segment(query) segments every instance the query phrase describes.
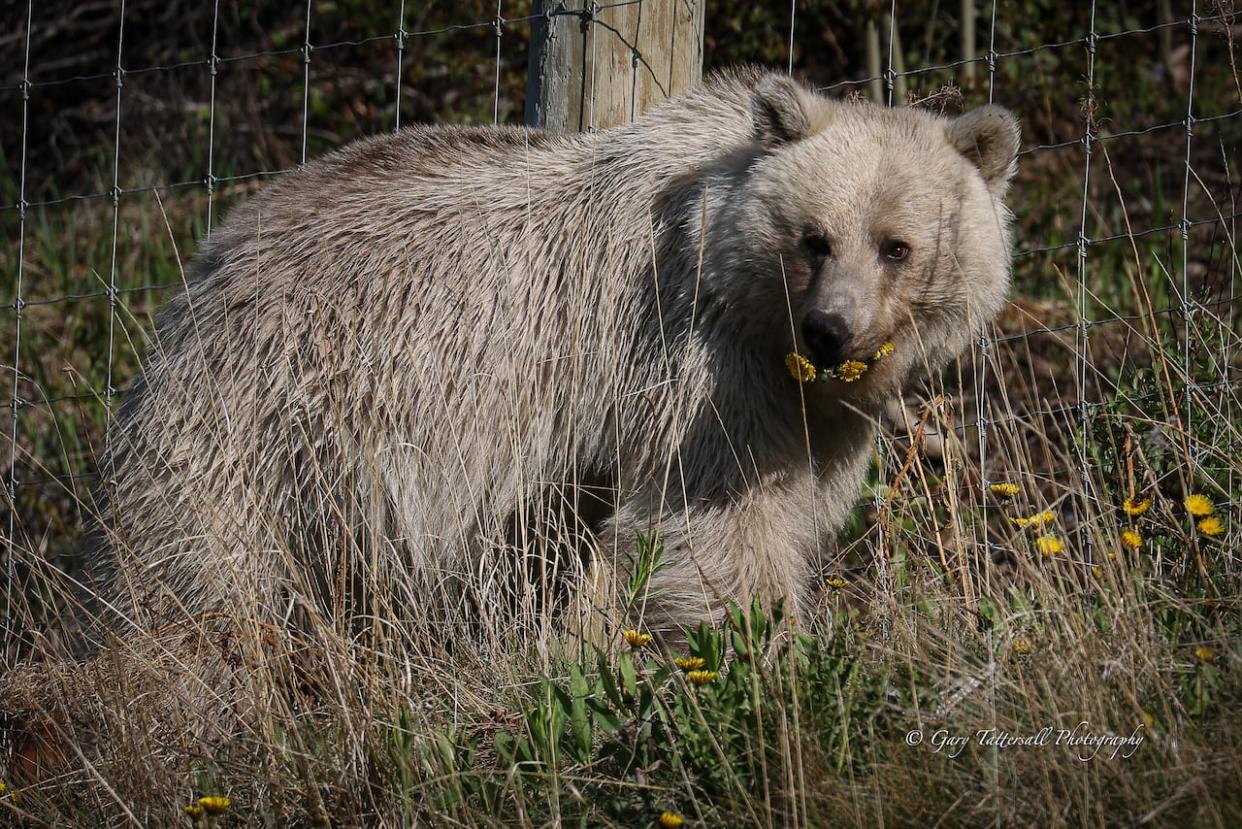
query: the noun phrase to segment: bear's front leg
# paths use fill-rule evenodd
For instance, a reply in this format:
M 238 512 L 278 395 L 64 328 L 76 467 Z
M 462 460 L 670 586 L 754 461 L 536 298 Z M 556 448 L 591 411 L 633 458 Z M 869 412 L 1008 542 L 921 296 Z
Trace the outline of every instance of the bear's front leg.
M 615 572 L 630 621 L 657 631 L 696 626 L 700 621 L 719 622 L 730 600 L 746 606 L 757 596 L 767 605 L 783 596 L 788 614 L 796 613 L 806 605 L 815 558 L 822 543 L 835 530 L 820 488 L 809 472 L 787 473 L 752 484 L 743 490 L 713 498 L 686 497 L 652 487 L 622 505 L 600 537 L 613 551 Z M 645 582 L 635 577 L 640 537 L 654 540 L 661 549 L 660 566 Z

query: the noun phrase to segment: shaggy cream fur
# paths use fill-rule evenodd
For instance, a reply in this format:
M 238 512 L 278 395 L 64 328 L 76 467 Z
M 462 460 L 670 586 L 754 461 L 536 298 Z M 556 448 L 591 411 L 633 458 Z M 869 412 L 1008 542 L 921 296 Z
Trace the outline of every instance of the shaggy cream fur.
M 940 369 L 998 311 L 1009 282 L 1010 219 L 1002 200 L 1013 172 L 1019 132 L 1012 115 L 991 106 L 952 120 L 919 111 L 831 101 L 780 75 L 745 70 L 724 74 L 627 126 L 589 135 L 561 135 L 509 128 L 415 128 L 353 144 L 284 178 L 238 209 L 201 248 L 186 291 L 164 309 L 149 359 L 111 431 L 99 512 L 96 583 L 103 605 L 123 629 L 148 629 L 222 609 L 277 622 L 358 614 L 398 622 L 446 604 L 477 614 L 576 580 L 591 560 L 626 575 L 639 535 L 657 534 L 666 564 L 648 584 L 640 608 L 650 626 L 683 625 L 719 612 L 722 598 L 803 596 L 817 551 L 841 524 L 862 486 L 878 411 L 918 372 Z M 807 350 L 802 325 L 813 310 L 841 321 L 850 354 L 867 355 L 888 339 L 898 348 L 857 382 L 798 385 L 783 369 L 786 352 Z

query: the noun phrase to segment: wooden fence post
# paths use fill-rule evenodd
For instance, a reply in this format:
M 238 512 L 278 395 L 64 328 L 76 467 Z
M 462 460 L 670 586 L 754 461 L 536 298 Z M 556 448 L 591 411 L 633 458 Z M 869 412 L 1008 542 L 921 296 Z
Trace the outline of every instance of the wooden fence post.
M 585 0 L 536 0 L 529 62 L 525 121 L 527 125 L 559 131 L 579 131 L 599 129 L 626 123 L 667 98 L 683 93 L 702 77 L 705 0 L 647 0 L 613 5 Z

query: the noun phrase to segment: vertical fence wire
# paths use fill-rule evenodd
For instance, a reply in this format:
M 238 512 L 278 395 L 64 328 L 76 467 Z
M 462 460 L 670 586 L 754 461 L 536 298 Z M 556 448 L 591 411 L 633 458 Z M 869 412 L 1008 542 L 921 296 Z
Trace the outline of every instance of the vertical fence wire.
M 307 0 L 305 11 L 304 37 L 302 47 L 303 88 L 300 159 L 299 166 L 305 166 L 307 159 L 310 83 L 311 71 L 311 54 L 313 48 L 311 42 L 311 21 L 313 0 Z
M 1237 157 L 1232 159 L 1226 154 L 1223 140 L 1221 144 L 1222 164 L 1230 191 L 1229 219 L 1223 227 L 1226 235 L 1224 254 L 1228 259 L 1228 297 L 1237 297 L 1237 274 L 1239 263 L 1237 215 L 1238 217 L 1237 193 L 1234 181 Z M 1227 446 L 1231 457 L 1238 457 L 1239 436 L 1231 429 Z M 1228 492 L 1235 493 L 1237 482 L 1237 469 L 1235 464 L 1228 464 Z M 1231 511 L 1226 518 L 1226 531 L 1230 539 L 1236 541 L 1236 524 Z M 1237 307 L 1229 308 L 1227 331 L 1234 331 L 1238 321 Z M 1221 367 L 1226 388 L 1232 380 L 1233 367 L 1227 363 Z M 1240 563 L 1237 557 L 1230 557 L 1228 566 L 1231 578 L 1238 578 L 1237 568 Z M 1242 104 L 1242 90 L 1239 90 L 1239 104 Z
M 1196 301 L 1192 295 L 1189 274 L 1189 253 L 1190 231 L 1189 200 L 1192 172 L 1192 150 L 1195 120 L 1194 111 L 1194 99 L 1198 35 L 1197 0 L 1191 0 L 1191 11 L 1187 23 L 1189 43 L 1186 115 L 1184 121 L 1185 141 L 1181 219 L 1179 223 L 1181 242 L 1181 284 L 1184 332 L 1183 353 L 1183 427 L 1188 434 L 1192 432 L 1194 379 L 1193 370 L 1193 347 L 1196 305 Z M 1192 472 L 1197 442 L 1190 441 Z
M 870 548 L 877 568 L 878 593 L 889 603 L 895 602 L 895 596 L 886 535 L 883 522 L 879 520 L 884 503 L 883 487 L 878 484 L 888 480 L 888 458 L 883 431 L 877 429 L 874 444 L 878 471 L 877 484 L 872 496 L 872 506 L 876 513 L 874 546 Z M 889 16 L 887 56 L 883 76 L 886 106 L 892 107 L 894 103 L 895 74 L 893 60 L 893 51 L 897 25 L 896 0 L 891 0 Z M 881 624 L 882 635 L 886 638 L 891 631 L 887 614 L 883 614 Z
M 638 71 L 642 56 L 637 46 L 640 42 L 642 28 L 642 16 L 645 4 L 640 0 L 637 9 L 635 25 L 632 40 L 633 45 L 631 49 L 630 70 L 631 75 L 630 82 L 630 102 L 629 121 L 633 121 L 637 117 L 638 81 Z
M 499 124 L 499 106 L 501 79 L 502 49 L 503 30 L 505 21 L 503 15 L 503 0 L 497 0 L 496 13 L 493 25 L 495 40 L 495 73 L 493 103 L 493 124 Z
M 214 0 L 213 9 L 211 41 L 211 50 L 209 58 L 209 103 L 207 157 L 207 170 L 205 182 L 207 197 L 206 236 L 210 236 L 213 227 L 216 180 L 214 169 L 214 155 L 215 141 L 217 84 L 219 65 L 218 44 L 220 0 Z
M 1098 36 L 1097 30 L 1096 1 L 1091 1 L 1089 31 L 1085 40 L 1087 55 L 1086 93 L 1083 105 L 1084 115 L 1084 132 L 1082 142 L 1084 155 L 1079 228 L 1077 239 L 1077 263 L 1076 380 L 1078 399 L 1077 411 L 1079 423 L 1078 469 L 1085 499 L 1089 476 L 1088 448 L 1090 433 L 1088 391 L 1090 361 L 1088 352 L 1090 321 L 1087 308 L 1088 249 L 1089 245 L 1088 226 L 1090 211 L 1090 188 L 1093 149 L 1096 138 L 1095 102 L 1096 86 L 1095 79 Z M 1077 532 L 1080 546 L 1089 561 L 1094 538 L 1085 523 L 1080 522 Z
M 794 53 L 796 22 L 797 0 L 790 1 L 788 51 L 787 74 L 792 77 L 794 61 Z
M 981 546 L 983 583 L 990 593 L 992 570 L 988 510 L 989 502 L 987 496 L 992 481 L 988 472 L 988 445 L 990 418 L 988 403 L 988 381 L 991 355 L 990 320 L 981 325 L 975 349 L 976 360 L 975 379 L 975 413 L 977 428 L 977 440 L 979 483 L 983 496 L 980 501 L 980 520 L 978 524 L 982 534 Z M 988 50 L 985 57 L 987 70 L 986 87 L 988 104 L 994 103 L 996 64 L 996 52 L 995 47 L 997 0 L 992 0 L 989 18 Z
M 801 400 L 802 412 L 802 426 L 806 437 L 807 467 L 809 475 L 808 495 L 812 508 L 811 518 L 817 545 L 824 546 L 831 534 L 823 525 L 822 506 L 818 497 L 818 481 L 815 473 L 816 465 L 811 449 L 808 427 L 806 401 L 804 396 Z M 787 75 L 792 76 L 794 60 L 796 13 L 797 0 L 791 0 L 790 11 L 787 70 Z M 795 337 L 795 325 L 790 298 L 789 287 L 787 281 L 784 287 L 785 299 L 789 313 L 790 336 Z M 836 570 L 839 562 L 833 559 L 831 569 Z M 823 577 L 828 573 L 816 573 L 817 577 Z
M 894 51 L 895 35 L 897 27 L 897 11 L 896 0 L 891 0 L 888 21 L 888 33 L 886 56 L 883 77 L 885 104 L 890 107 L 894 106 L 894 91 L 896 84 L 896 74 L 894 68 Z
M 401 108 L 403 67 L 405 54 L 405 43 L 407 35 L 405 27 L 405 0 L 399 0 L 398 28 L 395 34 L 396 50 L 394 121 L 394 131 L 399 131 L 401 127 Z
M 125 22 L 125 0 L 120 3 L 115 72 L 115 105 L 112 204 L 112 233 L 109 276 L 107 295 L 109 307 L 105 408 L 110 417 L 114 397 L 116 393 L 113 374 L 115 351 L 115 332 L 118 316 L 117 269 L 121 200 L 122 190 L 120 184 L 120 165 L 122 134 L 122 99 L 125 75 L 123 63 L 123 53 Z
M 20 396 L 21 348 L 24 301 L 23 293 L 27 212 L 26 185 L 30 87 L 30 70 L 31 33 L 33 22 L 33 0 L 28 0 L 21 87 L 22 107 L 21 143 L 19 169 L 18 229 L 17 257 L 15 279 L 15 296 L 13 306 L 14 332 L 9 442 L 10 460 L 7 479 L 7 489 L 9 502 L 7 534 L 5 541 L 5 588 L 3 596 L 4 610 L 4 642 L 15 644 L 16 637 L 10 637 L 15 592 L 17 495 L 18 486 L 17 461 L 19 423 L 22 400 Z M 7 656 L 8 644 L 0 653 Z
M 990 416 L 987 396 L 991 339 L 988 334 L 991 322 L 987 321 L 980 328 L 980 333 L 977 343 L 976 396 L 976 420 L 979 458 L 978 465 L 981 494 L 979 501 L 980 518 L 977 525 L 981 527 L 982 541 L 981 554 L 983 590 L 986 595 L 992 595 L 992 554 L 989 531 L 989 488 L 991 481 L 988 472 L 988 434 Z M 997 0 L 992 0 L 989 18 L 988 50 L 986 54 L 987 84 L 987 104 L 993 104 L 995 89 L 996 57 L 995 49 Z M 998 671 L 989 670 L 987 676 L 987 707 L 990 727 L 996 729 L 999 725 L 997 702 L 1000 676 Z M 993 798 L 999 802 L 999 748 L 993 744 L 989 749 L 988 776 Z M 996 665 L 996 638 L 989 635 L 986 639 L 989 665 Z M 970 35 L 970 42 L 974 43 L 974 33 L 963 30 L 962 35 L 963 43 Z M 972 11 L 969 17 L 972 26 L 976 19 Z M 1000 817 L 998 812 L 995 825 L 1000 826 Z M 968 77 L 972 79 L 978 75 L 972 71 Z
M 1195 377 L 1193 363 L 1197 302 L 1192 293 L 1189 272 L 1190 227 L 1189 200 L 1192 172 L 1192 153 L 1195 119 L 1195 83 L 1199 27 L 1197 0 L 1191 0 L 1188 22 L 1189 46 L 1186 113 L 1184 124 L 1185 141 L 1181 219 L 1179 223 L 1181 242 L 1181 302 L 1183 309 L 1183 408 L 1181 428 L 1189 438 L 1186 442 L 1189 454 L 1187 461 L 1190 467 L 1188 474 L 1193 484 L 1199 452 L 1199 442 L 1193 434 Z M 1194 558 L 1200 574 L 1206 578 L 1208 574 L 1197 537 L 1192 534 L 1194 541 Z
M 590 90 L 588 106 L 588 114 L 584 131 L 589 132 L 596 132 L 595 109 L 597 86 L 598 60 L 597 42 L 598 36 L 597 28 L 600 3 L 592 1 L 584 13 L 585 17 L 583 25 L 584 37 L 589 37 L 591 50 L 590 67 Z

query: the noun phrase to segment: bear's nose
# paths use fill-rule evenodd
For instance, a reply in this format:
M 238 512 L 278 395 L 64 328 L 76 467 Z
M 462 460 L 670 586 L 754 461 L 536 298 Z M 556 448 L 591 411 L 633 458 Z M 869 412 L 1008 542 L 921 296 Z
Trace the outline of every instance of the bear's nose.
M 845 319 L 839 314 L 813 310 L 804 316 L 802 327 L 804 340 L 812 352 L 815 364 L 820 367 L 829 367 L 837 365 L 844 361 L 847 346 L 851 337 Z

